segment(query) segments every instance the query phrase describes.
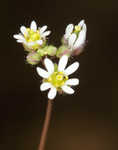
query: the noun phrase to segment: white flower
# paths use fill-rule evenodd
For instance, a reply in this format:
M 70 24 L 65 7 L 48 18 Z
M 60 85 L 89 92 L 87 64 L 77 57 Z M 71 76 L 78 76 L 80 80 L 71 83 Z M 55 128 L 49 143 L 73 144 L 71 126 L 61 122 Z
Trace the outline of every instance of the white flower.
M 66 68 L 67 63 L 68 61 L 68 57 L 65 55 L 60 58 L 58 66 L 56 68 L 55 66 L 51 60 L 47 58 L 44 59 L 44 63 L 47 70 L 46 72 L 44 69 L 43 69 L 39 67 L 36 68 L 39 75 L 43 78 L 43 82 L 40 87 L 40 90 L 43 91 L 50 89 L 48 94 L 48 98 L 50 99 L 54 99 L 56 97 L 57 91 L 63 90 L 65 93 L 69 94 L 73 94 L 74 92 L 74 90 L 70 87 L 73 86 L 78 85 L 79 83 L 79 79 L 75 78 L 69 79 L 69 77 L 68 76 L 73 73 L 78 69 L 79 65 L 79 63 L 77 62 L 73 63 L 73 64 Z
M 50 31 L 46 31 L 47 27 L 46 25 L 40 28 L 37 28 L 37 25 L 35 21 L 32 21 L 30 27 L 31 28 L 26 28 L 25 26 L 21 26 L 20 29 L 21 33 L 13 35 L 13 36 L 17 41 L 18 43 L 22 43 L 23 45 L 27 47 L 35 50 L 39 48 L 44 42 L 46 38 L 46 36 L 47 36 L 52 32 Z
M 87 28 L 85 22 L 84 24 L 84 20 L 82 20 L 77 24 L 79 25 L 74 26 L 73 24 L 69 24 L 66 28 L 64 36 L 64 40 L 65 40 L 70 50 L 74 50 L 79 48 L 85 43 L 86 37 Z

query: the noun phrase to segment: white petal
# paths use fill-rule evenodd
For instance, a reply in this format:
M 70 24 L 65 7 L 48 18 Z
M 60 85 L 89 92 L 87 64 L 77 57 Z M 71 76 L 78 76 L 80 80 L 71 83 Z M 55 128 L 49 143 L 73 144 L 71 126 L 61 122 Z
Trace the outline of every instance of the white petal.
M 21 40 L 17 40 L 18 43 L 23 43 L 25 42 Z
M 85 21 L 83 20 L 81 20 L 78 24 L 78 26 L 82 27 L 83 26 Z
M 83 26 L 84 33 L 85 32 L 87 32 L 87 27 L 85 23 Z
M 64 71 L 65 68 L 67 64 L 68 60 L 68 56 L 64 55 L 60 58 L 58 66 L 58 71 Z
M 51 74 L 54 72 L 54 65 L 52 61 L 50 59 L 46 58 L 45 57 L 44 63 L 46 68 L 50 75 Z
M 43 43 L 43 41 L 41 40 L 37 40 L 39 41 L 35 41 L 40 45 L 44 44 Z
M 20 30 L 23 35 L 26 34 L 27 34 L 27 30 L 25 26 L 21 26 Z
M 79 62 L 76 62 L 74 63 L 64 70 L 64 73 L 67 75 L 69 75 L 73 73 L 77 70 L 79 66 Z
M 85 24 L 84 23 L 83 29 L 80 31 L 79 36 L 74 45 L 74 49 L 79 48 L 81 45 L 85 43 L 86 37 L 86 33 L 87 29 Z
M 68 94 L 73 94 L 74 92 L 74 90 L 70 87 L 66 85 L 65 85 L 61 87 L 64 92 Z
M 66 28 L 65 34 L 66 33 L 72 33 L 74 26 L 73 24 L 69 24 Z
M 75 36 L 77 35 L 73 33 L 69 38 L 69 42 L 68 40 L 69 44 L 70 45 L 68 46 L 73 47 L 75 41 L 77 36 Z
M 79 84 L 79 79 L 73 78 L 74 79 L 70 79 L 65 82 L 65 86 L 66 85 L 74 86 Z
M 34 42 L 27 42 L 28 47 L 29 46 L 32 46 L 37 43 Z
M 46 82 L 45 82 L 41 84 L 40 89 L 42 91 L 48 90 L 48 89 L 52 87 L 52 85 L 50 83 Z
M 71 34 L 70 33 L 66 33 L 65 35 L 64 33 L 64 38 L 67 39 L 69 38 Z
M 14 38 L 20 40 L 24 40 L 24 37 L 23 36 L 19 34 L 17 34 L 13 35 Z
M 50 74 L 48 72 L 43 69 L 39 67 L 36 68 L 38 74 L 40 74 L 38 75 L 44 78 L 48 78 Z
M 51 100 L 52 100 L 56 97 L 57 91 L 55 87 L 52 87 L 49 92 L 48 94 L 48 98 Z
M 42 32 L 41 36 L 44 37 L 48 36 L 51 32 L 52 31 L 47 31 L 43 33 Z
M 30 27 L 35 33 L 37 29 L 37 27 L 36 22 L 34 21 L 32 21 Z
M 45 26 L 44 26 L 40 28 L 39 29 L 41 35 L 47 28 L 46 24 Z

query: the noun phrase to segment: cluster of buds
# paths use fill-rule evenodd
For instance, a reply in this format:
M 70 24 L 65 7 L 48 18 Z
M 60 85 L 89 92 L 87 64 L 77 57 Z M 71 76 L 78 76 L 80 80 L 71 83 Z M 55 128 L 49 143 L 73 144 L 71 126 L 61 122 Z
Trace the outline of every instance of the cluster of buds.
M 64 55 L 66 55 L 69 57 L 75 55 L 79 55 L 82 51 L 84 47 L 86 40 L 86 32 L 87 30 L 86 25 L 84 22 L 84 20 L 82 20 L 76 25 L 70 24 L 66 27 L 64 36 L 62 38 L 62 45 L 58 48 L 52 45 L 48 45 L 47 42 L 47 36 L 49 36 L 51 32 L 52 31 L 46 31 L 47 27 L 47 25 L 45 25 L 42 27 L 37 27 L 37 25 L 35 21 L 32 21 L 30 27 L 21 26 L 20 29 L 21 33 L 17 34 L 16 33 L 13 37 L 17 40 L 18 43 L 22 43 L 23 46 L 25 51 L 29 52 L 28 53 L 26 57 L 27 62 L 32 65 L 37 65 L 44 57 L 45 56 L 55 56 L 59 58 Z
M 51 45 L 47 44 L 48 36 L 50 35 L 51 31 L 46 31 L 48 26 L 44 25 L 43 27 L 37 27 L 36 21 L 32 21 L 30 27 L 28 28 L 22 25 L 20 29 L 21 33 L 13 35 L 13 36 L 17 41 L 18 43 L 22 43 L 23 46 L 25 51 L 27 51 L 26 61 L 32 65 L 36 65 L 40 63 L 38 62 L 43 62 L 47 71 L 39 67 L 36 68 L 37 71 L 39 75 L 43 78 L 42 83 L 40 88 L 42 92 L 43 91 L 50 89 L 48 96 L 49 99 L 54 99 L 58 90 L 59 94 L 60 93 L 64 92 L 69 94 L 73 94 L 75 92 L 74 91 L 71 87 L 79 84 L 79 79 L 74 78 L 70 79 L 69 78 L 68 76 L 73 73 L 78 69 L 79 65 L 78 61 L 74 63 L 65 69 L 66 66 L 68 61 L 68 58 L 72 56 L 78 55 L 82 52 L 86 42 L 86 36 L 87 28 L 85 23 L 83 19 L 77 24 L 79 25 L 68 24 L 65 30 L 65 33 L 62 38 L 62 43 L 60 47 L 58 48 L 53 45 Z M 52 62 L 48 57 L 52 56 L 51 57 L 56 57 L 60 59 L 58 65 Z

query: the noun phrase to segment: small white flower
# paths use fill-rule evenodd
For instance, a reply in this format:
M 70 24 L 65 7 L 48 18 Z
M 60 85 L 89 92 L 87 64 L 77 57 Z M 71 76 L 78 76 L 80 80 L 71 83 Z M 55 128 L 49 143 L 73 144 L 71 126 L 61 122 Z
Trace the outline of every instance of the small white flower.
M 46 31 L 47 27 L 46 25 L 40 28 L 37 28 L 37 25 L 35 21 L 32 21 L 30 27 L 31 28 L 26 28 L 25 26 L 21 26 L 20 29 L 21 33 L 13 35 L 13 36 L 17 41 L 18 43 L 22 43 L 24 46 L 35 50 L 39 48 L 40 48 L 41 45 L 45 42 L 46 38 L 46 36 L 47 36 L 52 32 L 50 31 Z
M 65 32 L 64 39 L 66 42 L 70 50 L 74 50 L 79 48 L 83 45 L 84 45 L 86 38 L 86 34 L 87 30 L 86 23 L 85 25 L 84 20 L 82 20 L 77 24 L 79 25 L 74 26 L 73 24 L 69 24 L 66 28 Z
M 73 94 L 74 92 L 74 90 L 70 87 L 73 86 L 78 85 L 79 83 L 79 79 L 74 78 L 70 79 L 69 78 L 68 76 L 75 72 L 78 68 L 79 67 L 79 63 L 77 62 L 73 63 L 73 64 L 66 68 L 67 63 L 68 61 L 68 57 L 65 55 L 60 58 L 59 63 L 57 67 L 55 67 L 53 63 L 50 59 L 46 58 L 44 60 L 44 64 L 47 70 L 47 71 L 39 67 L 35 68 L 37 69 L 37 73 L 43 78 L 43 82 L 40 87 L 40 90 L 43 91 L 50 89 L 48 94 L 48 98 L 52 100 L 53 99 L 56 97 L 57 91 L 61 91 L 62 89 L 65 93 L 69 94 Z

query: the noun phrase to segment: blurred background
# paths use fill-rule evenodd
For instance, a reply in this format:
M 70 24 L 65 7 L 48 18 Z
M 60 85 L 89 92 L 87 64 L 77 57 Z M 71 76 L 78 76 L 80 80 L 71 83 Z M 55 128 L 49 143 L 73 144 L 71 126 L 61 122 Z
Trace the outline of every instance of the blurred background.
M 2 138 L 0 142 L 0 150 L 37 150 L 40 139 L 41 131 L 43 124 L 47 100 L 47 92 L 41 93 L 39 88 L 40 86 L 40 79 L 35 70 L 36 69 L 25 62 L 25 53 L 22 46 L 13 39 L 13 33 L 19 33 L 19 29 L 21 25 L 29 26 L 31 21 L 35 20 L 39 26 L 47 25 L 52 32 L 49 42 L 57 46 L 60 46 L 60 40 L 68 23 L 72 23 L 77 24 L 81 19 L 85 19 L 88 28 L 87 37 L 87 44 L 83 53 L 74 60 L 71 61 L 73 62 L 77 59 L 80 63 L 80 67 L 78 72 L 74 75 L 80 79 L 80 84 L 74 95 L 57 96 L 57 97 L 54 103 L 52 117 L 46 145 L 46 150 L 115 150 L 118 146 L 117 142 L 118 130 L 118 73 L 117 69 L 118 61 L 117 63 L 118 55 L 117 42 L 118 26 L 118 2 L 110 0 L 88 0 L 84 1 L 76 0 L 28 0 L 13 1 L 3 0 L 1 4 L 0 14 L 1 18 L 1 36 L 0 69 L 1 67 L 0 76 L 0 137 Z

